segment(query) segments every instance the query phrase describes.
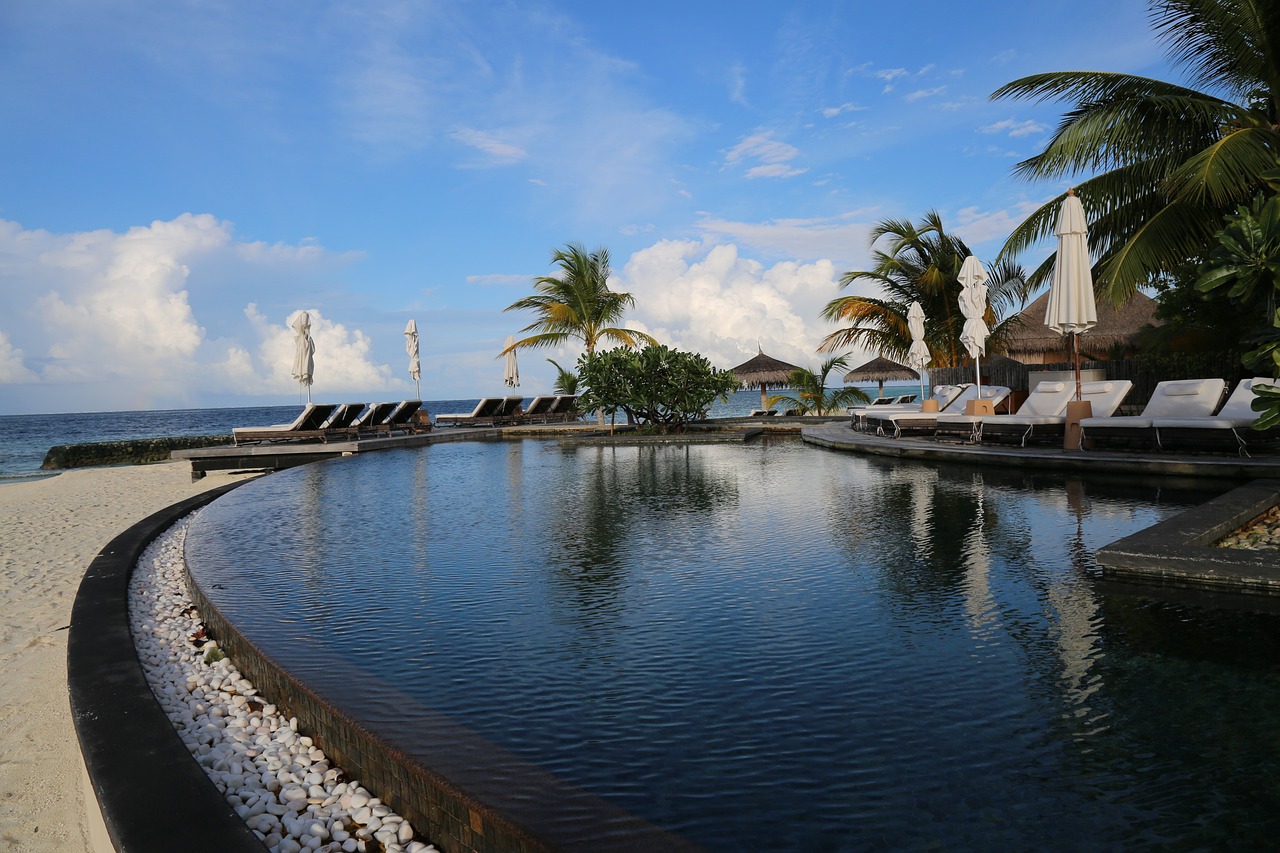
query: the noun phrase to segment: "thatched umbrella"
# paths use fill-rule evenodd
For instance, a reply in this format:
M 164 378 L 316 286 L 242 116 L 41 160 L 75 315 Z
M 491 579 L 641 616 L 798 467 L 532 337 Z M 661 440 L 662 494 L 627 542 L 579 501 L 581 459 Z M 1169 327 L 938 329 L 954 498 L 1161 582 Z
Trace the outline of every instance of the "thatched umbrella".
M 883 388 L 886 381 L 898 381 L 917 380 L 921 377 L 917 371 L 882 356 L 879 356 L 847 373 L 843 379 L 846 384 L 875 381 L 879 384 L 878 397 L 883 397 Z
M 786 387 L 790 376 L 798 367 L 766 355 L 760 350 L 757 356 L 742 364 L 731 369 L 731 371 L 742 386 L 749 388 L 759 387 L 761 395 L 761 409 L 767 409 L 767 386 Z

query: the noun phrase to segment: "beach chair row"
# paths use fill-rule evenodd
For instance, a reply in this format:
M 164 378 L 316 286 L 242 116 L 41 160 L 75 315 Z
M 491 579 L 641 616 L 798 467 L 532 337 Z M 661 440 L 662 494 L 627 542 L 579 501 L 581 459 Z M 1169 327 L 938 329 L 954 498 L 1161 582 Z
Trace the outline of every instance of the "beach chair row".
M 535 396 L 526 409 L 523 396 L 482 398 L 471 412 L 466 414 L 444 414 L 436 416 L 436 425 L 463 426 L 505 426 L 521 424 L 539 424 L 576 421 L 580 416 L 576 395 Z
M 1280 440 L 1280 430 L 1255 431 L 1250 428 L 1258 416 L 1252 409 L 1255 385 L 1277 384 L 1275 379 L 1257 377 L 1240 381 L 1228 398 L 1226 381 L 1219 378 L 1171 380 L 1158 383 L 1150 400 L 1138 415 L 1115 415 L 1134 385 L 1128 380 L 1106 380 L 1081 383 L 1081 400 L 1091 403 L 1092 416 L 1080 420 L 1080 449 L 1121 446 L 1158 449 L 1234 449 L 1246 457 L 1250 447 Z M 1011 440 L 1024 446 L 1033 441 L 1064 441 L 1068 406 L 1075 398 L 1074 382 L 1040 382 L 1014 414 L 976 415 L 963 413 L 968 400 L 985 399 L 998 406 L 1008 399 L 1011 390 L 1002 386 L 982 386 L 980 395 L 976 385 L 935 386 L 938 412 L 921 412 L 919 406 L 898 407 L 872 406 L 851 410 L 851 427 L 897 437 L 908 434 L 930 434 L 939 437 L 959 437 L 972 442 Z
M 407 400 L 398 402 L 326 404 L 308 403 L 293 423 L 264 426 L 233 428 L 233 436 L 236 444 L 242 444 L 277 441 L 329 440 L 346 440 L 407 432 L 430 431 L 431 424 L 420 400 Z

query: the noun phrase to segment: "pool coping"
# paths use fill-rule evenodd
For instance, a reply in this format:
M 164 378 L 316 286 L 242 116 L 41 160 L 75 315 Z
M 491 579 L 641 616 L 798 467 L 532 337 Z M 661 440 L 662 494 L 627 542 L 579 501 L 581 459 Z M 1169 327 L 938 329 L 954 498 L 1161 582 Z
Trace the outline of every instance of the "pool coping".
M 1280 479 L 1257 479 L 1205 503 L 1098 549 L 1095 555 L 1106 577 L 1176 586 L 1191 586 L 1280 597 L 1280 551 L 1214 547 L 1213 543 L 1256 519 L 1280 503 Z
M 153 513 L 114 538 L 90 564 L 83 577 L 73 603 L 67 649 L 67 679 L 71 712 L 90 787 L 96 797 L 111 844 L 119 851 L 148 851 L 172 849 L 199 838 L 203 849 L 226 851 L 263 851 L 265 847 L 233 809 L 184 744 L 149 686 L 136 652 L 128 612 L 128 588 L 133 569 L 146 547 L 180 518 L 247 482 L 239 481 L 204 492 Z

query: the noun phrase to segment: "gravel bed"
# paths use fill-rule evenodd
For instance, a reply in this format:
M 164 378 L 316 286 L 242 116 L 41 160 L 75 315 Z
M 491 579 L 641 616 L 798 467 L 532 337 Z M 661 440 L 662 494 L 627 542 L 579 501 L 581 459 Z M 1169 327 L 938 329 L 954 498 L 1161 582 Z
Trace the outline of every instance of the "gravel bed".
M 418 838 L 412 826 L 326 758 L 309 736 L 299 732 L 296 718 L 286 718 L 242 676 L 209 637 L 187 593 L 181 559 L 190 516 L 176 524 L 147 548 L 134 571 L 130 587 L 130 619 L 138 654 L 151 687 L 185 744 L 237 813 L 273 853 L 297 853 L 304 850 L 352 853 L 435 853 L 436 848 Z
M 1280 507 L 1273 507 L 1260 517 L 1242 528 L 1224 537 L 1215 543 L 1216 547 L 1256 550 L 1280 550 Z

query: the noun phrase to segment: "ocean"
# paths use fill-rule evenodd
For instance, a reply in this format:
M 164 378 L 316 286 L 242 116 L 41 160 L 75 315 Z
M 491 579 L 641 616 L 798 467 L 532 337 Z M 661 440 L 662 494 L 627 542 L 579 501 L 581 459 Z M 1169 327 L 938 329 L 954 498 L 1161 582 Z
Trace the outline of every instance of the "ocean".
M 0 415 L 0 484 L 47 476 L 40 468 L 46 453 L 52 446 L 109 441 L 229 434 L 234 427 L 287 423 L 295 418 L 300 408 L 296 405 L 283 406 L 21 415 Z M 732 395 L 727 403 L 716 402 L 711 409 L 711 417 L 742 416 L 759 407 L 760 398 L 758 390 L 742 390 Z M 472 399 L 424 401 L 424 407 L 434 415 L 471 412 L 478 400 Z M 918 385 L 885 385 L 885 395 L 919 392 Z M 874 398 L 877 388 L 863 388 Z

